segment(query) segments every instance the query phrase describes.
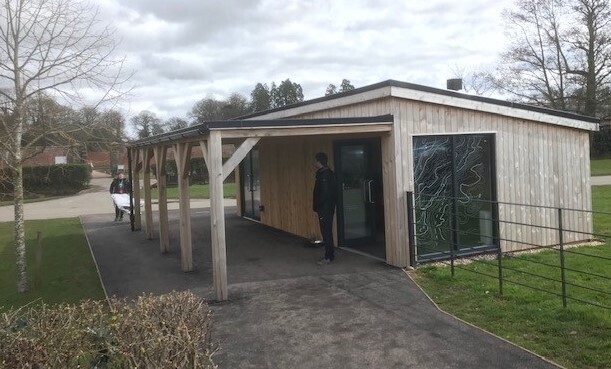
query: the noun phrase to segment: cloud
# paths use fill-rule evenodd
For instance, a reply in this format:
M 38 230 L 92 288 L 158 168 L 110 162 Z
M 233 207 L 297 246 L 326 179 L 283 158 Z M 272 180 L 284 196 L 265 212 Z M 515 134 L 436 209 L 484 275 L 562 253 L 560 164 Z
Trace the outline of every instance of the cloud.
M 431 0 L 424 2 L 385 0 L 230 0 L 224 1 L 168 0 L 101 0 L 100 5 L 105 17 L 115 25 L 123 38 L 122 51 L 127 55 L 131 67 L 137 70 L 135 96 L 130 102 L 130 110 L 136 113 L 142 108 L 154 111 L 161 117 L 185 116 L 194 102 L 208 95 L 223 98 L 236 91 L 248 96 L 257 82 L 269 83 L 286 79 L 302 84 L 307 99 L 321 96 L 329 83 L 339 84 L 343 78 L 349 78 L 357 87 L 391 78 L 440 87 L 444 86 L 453 66 L 491 63 L 503 46 L 501 9 L 509 5 L 511 0 L 472 0 L 464 3 L 451 0 Z

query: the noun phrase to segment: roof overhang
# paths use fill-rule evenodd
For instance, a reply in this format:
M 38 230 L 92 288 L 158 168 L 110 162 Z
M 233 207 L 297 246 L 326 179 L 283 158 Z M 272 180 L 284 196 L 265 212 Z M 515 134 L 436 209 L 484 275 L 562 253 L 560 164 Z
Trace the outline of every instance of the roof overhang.
M 561 111 L 505 101 L 485 98 L 458 93 L 448 94 L 441 94 L 433 92 L 396 87 L 391 87 L 391 96 L 406 99 L 465 109 L 495 114 L 520 119 L 591 131 L 598 131 L 600 122 L 598 119 L 567 112 Z
M 595 118 L 564 111 L 473 95 L 392 80 L 382 82 L 346 92 L 311 100 L 281 108 L 255 113 L 240 118 L 243 119 L 280 119 L 305 114 L 309 114 L 324 110 L 333 109 L 374 100 L 392 97 L 465 109 L 483 112 L 531 121 L 590 131 L 598 131 L 600 120 Z
M 222 131 L 222 138 L 277 137 L 349 134 L 391 132 L 394 118 L 391 114 L 373 117 L 333 118 L 321 119 L 304 119 L 242 120 L 213 121 L 131 142 L 127 145 L 134 148 L 152 146 L 167 145 L 180 142 L 195 142 L 206 139 L 211 131 Z

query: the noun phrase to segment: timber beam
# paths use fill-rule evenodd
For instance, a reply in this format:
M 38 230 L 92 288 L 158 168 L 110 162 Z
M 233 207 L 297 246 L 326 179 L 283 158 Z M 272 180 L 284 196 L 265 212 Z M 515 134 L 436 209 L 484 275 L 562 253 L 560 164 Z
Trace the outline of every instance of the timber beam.
M 151 184 L 151 166 L 150 164 L 152 156 L 152 148 L 142 148 L 143 172 L 143 184 L 144 200 L 145 222 L 145 236 L 147 240 L 153 239 L 153 224 L 152 207 Z
M 165 146 L 155 146 L 153 149 L 155 165 L 156 165 L 156 172 L 158 195 L 159 223 L 159 229 L 160 251 L 163 255 L 169 251 L 169 230 L 168 213 L 166 177 L 167 147 Z
M 190 207 L 189 178 L 188 164 L 191 156 L 191 143 L 179 143 L 174 145 L 174 155 L 177 166 L 180 214 L 180 229 L 181 251 L 181 264 L 183 273 L 193 271 L 192 238 L 191 227 Z

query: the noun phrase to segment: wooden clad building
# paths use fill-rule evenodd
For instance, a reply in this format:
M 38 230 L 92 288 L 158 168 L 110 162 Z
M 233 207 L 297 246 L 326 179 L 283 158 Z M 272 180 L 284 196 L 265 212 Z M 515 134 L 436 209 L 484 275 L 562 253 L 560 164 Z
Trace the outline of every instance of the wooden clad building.
M 370 222 L 369 240 L 362 240 L 369 249 L 377 240 L 384 239 L 385 258 L 390 265 L 405 266 L 409 264 L 407 192 L 415 192 L 416 203 L 431 202 L 423 196 L 450 198 L 460 195 L 483 201 L 473 205 L 479 210 L 472 218 L 492 217 L 492 206 L 484 201 L 499 201 L 499 242 L 505 251 L 558 244 L 558 240 L 556 208 L 591 210 L 589 146 L 589 132 L 598 129 L 596 119 L 550 110 L 393 81 L 388 81 L 346 93 L 311 101 L 294 106 L 251 116 L 249 119 L 310 119 L 372 117 L 389 114 L 393 117 L 392 132 L 353 135 L 345 134 L 262 140 L 259 146 L 260 184 L 260 202 L 264 209 L 258 216 L 262 223 L 305 237 L 314 238 L 318 236 L 316 218 L 309 212 L 312 187 L 312 159 L 317 150 L 330 153 L 332 166 L 340 177 L 347 175 L 341 166 L 342 159 L 370 161 L 371 167 L 361 180 L 374 181 L 371 185 L 379 192 Z M 571 225 L 564 241 L 579 241 L 592 232 L 592 217 L 586 212 L 566 211 L 565 226 Z M 456 162 L 473 155 L 473 160 L 463 164 L 465 171 L 479 168 L 476 176 L 485 175 L 477 185 L 467 175 L 462 183 L 455 183 L 456 193 L 443 180 L 432 178 L 441 171 L 452 177 L 452 155 Z M 354 226 L 347 221 L 359 221 L 350 216 L 355 204 L 343 202 L 338 210 L 338 223 L 335 228 L 340 235 L 339 244 L 355 244 L 341 228 Z M 460 186 L 476 186 L 479 193 L 461 193 Z M 450 229 L 450 224 L 438 220 L 433 226 Z M 360 156 L 350 150 L 373 150 Z M 350 189 L 340 188 L 339 192 L 349 196 Z M 340 185 L 345 186 L 344 178 L 340 178 Z M 422 249 L 421 255 L 432 254 Z M 471 145 L 471 150 L 460 146 Z M 416 216 L 416 229 L 420 225 Z M 384 214 L 382 222 L 379 212 Z
M 320 238 L 316 216 L 312 211 L 312 193 L 314 182 L 314 155 L 320 151 L 328 153 L 331 168 L 336 172 L 339 200 L 334 229 L 337 244 L 379 257 L 391 265 L 404 267 L 419 261 L 442 257 L 453 247 L 457 253 L 483 252 L 500 246 L 505 251 L 558 244 L 558 219 L 556 207 L 568 209 L 561 217 L 566 229 L 564 241 L 573 242 L 587 239 L 592 229 L 590 176 L 589 132 L 598 129 L 598 120 L 573 114 L 437 89 L 390 80 L 351 91 L 223 122 L 213 122 L 132 143 L 132 154 L 161 147 L 200 146 L 207 161 L 211 179 L 217 176 L 225 178 L 228 170 L 237 169 L 239 215 L 311 240 Z M 238 147 L 234 156 L 223 164 L 219 154 L 216 165 L 211 163 L 212 143 L 216 146 L 233 142 Z M 223 243 L 216 251 L 224 254 L 224 235 L 219 233 L 212 241 Z M 222 190 L 212 191 L 212 196 L 222 196 Z M 415 218 L 412 224 L 408 219 L 410 210 Z M 223 214 L 220 207 L 212 216 Z M 410 228 L 414 231 L 410 246 Z

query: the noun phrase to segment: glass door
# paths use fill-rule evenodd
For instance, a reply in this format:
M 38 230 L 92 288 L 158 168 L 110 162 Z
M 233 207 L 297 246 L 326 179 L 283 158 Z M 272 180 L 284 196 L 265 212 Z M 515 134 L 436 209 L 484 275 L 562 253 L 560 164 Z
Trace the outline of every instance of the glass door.
M 357 141 L 338 141 L 335 145 L 335 158 L 338 189 L 338 241 L 340 245 L 350 246 L 367 244 L 371 246 L 375 245 L 379 238 L 383 239 L 383 207 L 380 145 L 378 140 L 361 140 Z M 382 233 L 378 238 L 378 231 Z
M 258 148 L 253 148 L 242 162 L 241 175 L 241 181 L 242 185 L 241 189 L 242 193 L 242 212 L 243 216 L 251 219 L 260 220 L 260 182 L 259 159 Z

